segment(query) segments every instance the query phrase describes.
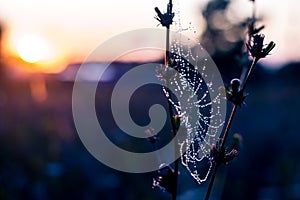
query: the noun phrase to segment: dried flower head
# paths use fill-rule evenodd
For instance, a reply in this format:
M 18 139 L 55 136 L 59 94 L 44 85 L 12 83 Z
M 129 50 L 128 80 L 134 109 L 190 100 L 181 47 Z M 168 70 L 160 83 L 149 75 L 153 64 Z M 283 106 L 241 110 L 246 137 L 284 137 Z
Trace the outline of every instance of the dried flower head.
M 238 155 L 238 150 L 234 149 L 233 148 L 230 152 L 226 153 L 222 159 L 222 163 L 226 164 L 227 166 L 231 160 L 232 161 L 235 157 L 239 156 Z
M 226 95 L 227 99 L 233 103 L 234 104 L 240 106 L 244 104 L 245 98 L 248 96 L 246 95 L 245 95 L 243 90 L 240 89 L 240 84 L 241 86 L 240 80 L 236 78 L 235 78 L 230 81 L 230 86 L 231 87 L 227 88 Z
M 258 28 L 255 27 L 255 20 L 252 19 L 250 23 L 249 21 L 248 28 L 248 34 L 250 39 L 253 35 L 254 35 L 259 33 L 261 30 L 265 28 L 265 26 L 263 25 Z
M 231 148 L 231 150 L 229 151 L 226 149 L 225 148 L 221 149 L 220 143 L 222 140 L 221 138 L 220 140 L 217 144 L 213 144 L 211 147 L 210 152 L 210 160 L 213 162 L 218 163 L 222 163 L 228 165 L 230 161 L 234 159 L 234 158 L 238 156 L 238 148 Z
M 156 6 L 155 9 L 155 10 L 157 14 L 157 16 L 155 16 L 155 19 L 159 21 L 160 22 L 162 26 L 168 27 L 173 23 L 173 19 L 175 15 L 175 14 L 168 10 L 168 12 L 163 14 Z
M 275 46 L 275 44 L 272 40 L 269 44 L 265 45 L 264 42 L 264 38 L 265 38 L 264 34 L 254 34 L 256 35 L 252 35 L 251 39 L 247 44 L 247 48 L 250 53 L 252 57 L 258 59 L 266 57 L 271 51 Z

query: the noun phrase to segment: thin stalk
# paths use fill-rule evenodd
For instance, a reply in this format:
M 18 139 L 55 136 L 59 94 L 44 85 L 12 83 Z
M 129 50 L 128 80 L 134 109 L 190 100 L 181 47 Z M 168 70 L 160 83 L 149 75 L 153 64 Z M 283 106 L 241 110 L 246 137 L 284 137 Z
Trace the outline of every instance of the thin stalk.
M 174 143 L 174 155 L 175 159 L 174 164 L 174 188 L 172 192 L 172 200 L 176 200 L 177 193 L 178 175 L 178 170 L 179 172 L 178 166 L 179 164 L 177 159 L 176 158 L 178 154 L 178 147 L 176 141 Z M 166 87 L 167 86 L 166 91 L 167 89 L 168 95 L 169 95 L 167 100 L 168 104 L 168 106 L 170 122 L 172 129 L 172 136 L 175 137 L 177 132 L 176 129 L 173 118 L 174 117 L 174 113 L 171 102 L 169 100 L 171 94 L 169 88 L 169 82 L 167 79 Z M 169 57 L 169 35 L 170 31 L 169 27 L 167 27 L 166 38 L 166 49 L 165 62 L 165 66 L 168 67 Z
M 256 7 L 255 0 L 253 0 L 252 3 L 253 3 L 252 12 L 252 17 L 253 23 L 256 19 L 256 16 L 255 18 L 256 14 Z
M 254 58 L 251 65 L 249 69 L 246 77 L 241 89 L 241 92 L 245 92 L 244 91 L 248 82 L 249 78 L 253 71 L 259 59 L 258 58 Z
M 178 154 L 178 147 L 176 141 L 174 143 L 174 155 L 175 159 L 174 164 L 174 187 L 172 191 L 172 200 L 176 200 L 177 194 L 178 177 L 179 165 L 178 159 L 176 159 Z M 166 84 L 167 88 L 166 89 L 169 96 L 167 97 L 169 116 L 170 122 L 172 130 L 171 129 L 173 138 L 175 137 L 177 133 L 173 118 L 174 117 L 174 113 L 171 102 L 169 100 L 171 97 L 171 93 L 169 89 L 169 80 L 166 80 Z M 170 43 L 170 28 L 168 25 L 166 28 L 166 43 L 165 60 L 164 60 L 166 69 L 168 66 L 169 68 L 169 61 L 170 57 L 169 53 Z M 172 6 L 172 0 L 169 1 L 169 6 Z
M 177 157 L 178 153 L 178 147 L 176 141 L 174 143 L 174 159 L 175 157 L 174 166 L 174 188 L 172 191 L 172 200 L 176 200 L 177 194 L 178 176 L 178 161 Z M 166 31 L 166 46 L 165 65 L 167 67 L 169 67 L 170 51 L 170 27 L 168 24 Z M 174 123 L 175 123 L 173 119 L 174 115 L 173 109 L 171 103 L 168 99 L 169 116 L 171 121 L 172 130 L 172 134 L 173 138 L 176 136 L 177 132 L 176 127 Z M 169 3 L 168 8 L 168 12 L 172 13 L 172 9 L 173 5 L 172 4 L 172 0 L 170 0 Z M 168 98 L 171 98 L 171 94 L 168 88 L 169 88 L 169 80 L 167 80 L 167 90 L 169 94 L 169 96 Z
M 172 200 L 176 200 L 177 192 L 178 174 L 179 169 L 178 168 L 179 162 L 178 164 L 178 159 L 176 159 L 176 158 L 178 154 L 178 147 L 176 141 L 174 141 L 174 155 L 175 159 L 174 164 L 174 189 L 172 191 Z M 172 120 L 174 116 L 174 114 L 173 110 L 172 105 L 169 100 L 170 96 L 168 97 L 167 98 L 168 105 L 169 117 L 171 126 L 171 130 L 173 138 L 175 137 L 177 132 L 175 127 L 174 120 Z M 167 88 L 166 89 L 168 94 L 170 95 L 170 90 Z M 168 82 L 166 85 L 167 85 L 168 88 Z
M 169 60 L 170 56 L 169 54 L 170 42 L 169 44 L 170 40 L 170 29 L 168 26 L 166 29 L 166 45 L 165 58 L 164 62 L 166 67 L 168 67 Z
M 234 104 L 228 121 L 224 133 L 223 137 L 221 141 L 220 148 L 219 146 L 221 157 L 224 155 L 225 143 L 228 136 L 231 125 L 237 109 L 238 105 L 236 104 Z M 216 163 L 213 168 L 212 173 L 212 174 L 208 188 L 205 198 L 205 200 L 209 200 L 212 189 L 217 172 L 218 168 L 221 164 L 221 160 L 217 160 Z M 253 71 L 259 59 L 258 58 L 254 58 L 246 76 L 245 81 L 242 86 L 241 88 L 241 92 L 243 93 L 245 89 L 248 82 L 249 78 Z
M 178 159 L 176 159 L 176 158 L 178 154 L 178 147 L 176 141 L 174 141 L 174 155 L 175 159 L 174 164 L 174 183 L 174 189 L 173 189 L 171 194 L 172 196 L 172 200 L 176 200 L 177 193 L 178 175 L 178 171 L 179 171 L 178 167 L 179 163 L 178 164 Z M 170 91 L 168 88 L 169 85 L 167 80 L 167 85 L 166 83 L 167 88 L 166 89 L 169 96 L 168 98 L 167 96 L 168 108 L 169 114 L 169 118 L 171 126 L 171 130 L 173 138 L 175 137 L 177 132 L 176 129 L 173 118 L 174 116 L 174 112 L 172 106 L 172 105 L 169 100 L 170 96 Z
M 225 146 L 225 141 L 227 138 L 232 122 L 237 109 L 237 105 L 234 105 L 232 109 L 231 114 L 226 127 L 223 138 L 220 145 L 220 150 L 223 151 L 223 150 Z M 220 165 L 221 164 L 219 160 L 218 160 L 214 166 L 212 173 L 212 177 L 211 177 L 210 181 L 206 195 L 205 200 L 209 200 L 209 199 L 213 185 L 217 172 L 217 170 Z M 221 156 L 222 156 L 224 152 L 222 152 L 221 151 Z

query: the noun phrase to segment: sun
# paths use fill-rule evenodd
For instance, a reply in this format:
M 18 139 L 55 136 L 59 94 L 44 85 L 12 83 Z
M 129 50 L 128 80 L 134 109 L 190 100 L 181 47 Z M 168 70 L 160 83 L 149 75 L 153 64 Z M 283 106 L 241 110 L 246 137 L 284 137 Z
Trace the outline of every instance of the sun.
M 27 36 L 22 36 L 16 43 L 16 48 L 17 52 L 21 59 L 29 63 L 34 63 L 42 61 L 47 60 L 50 54 L 50 48 L 46 41 L 43 37 L 36 35 L 25 35 Z
M 23 72 L 29 72 L 36 73 L 34 72 L 43 73 L 59 73 L 65 69 L 70 59 L 68 52 L 64 51 L 66 50 L 57 44 L 51 35 L 45 33 L 41 34 L 36 32 L 24 32 L 20 31 L 18 32 L 12 32 L 10 35 L 10 39 L 8 43 L 8 52 L 10 53 L 17 63 L 15 66 Z

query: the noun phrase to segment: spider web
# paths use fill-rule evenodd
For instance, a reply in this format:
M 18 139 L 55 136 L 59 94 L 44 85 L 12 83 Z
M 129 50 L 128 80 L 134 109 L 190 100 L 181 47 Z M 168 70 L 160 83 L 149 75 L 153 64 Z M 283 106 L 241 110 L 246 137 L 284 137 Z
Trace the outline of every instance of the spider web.
M 208 58 L 203 57 L 195 54 L 201 54 L 205 53 L 201 46 L 197 46 L 193 49 L 189 48 L 185 49 L 183 47 L 179 42 L 175 42 L 171 47 L 171 51 L 175 61 L 177 64 L 175 69 L 179 72 L 175 74 L 168 80 L 174 94 L 170 96 L 169 100 L 176 112 L 180 117 L 182 121 L 181 122 L 185 129 L 186 133 L 186 138 L 181 138 L 179 142 L 182 163 L 196 180 L 199 183 L 205 182 L 211 170 L 213 163 L 210 157 L 210 153 L 211 145 L 217 143 L 219 139 L 219 135 L 220 131 L 223 127 L 224 121 L 222 120 L 221 109 L 222 94 L 217 91 L 217 93 L 212 99 L 211 92 L 215 92 L 213 80 L 209 80 L 208 69 L 206 69 L 210 66 Z M 190 64 L 191 59 L 196 65 Z M 164 90 L 166 95 L 168 95 L 166 90 Z
M 198 44 L 191 43 L 190 39 L 186 40 L 181 36 L 182 32 L 189 31 L 196 32 L 190 27 L 183 30 L 180 20 L 180 13 L 177 11 L 177 19 L 175 22 L 177 36 L 172 36 L 173 40 L 170 49 L 170 60 L 175 63 L 173 67 L 178 73 L 167 74 L 165 81 L 172 92 L 171 95 L 165 87 L 163 90 L 168 100 L 172 105 L 175 112 L 181 119 L 181 125 L 185 128 L 178 131 L 185 131 L 185 137 L 179 139 L 178 143 L 180 147 L 181 161 L 191 175 L 199 184 L 207 180 L 214 163 L 210 155 L 210 150 L 212 145 L 217 143 L 224 124 L 224 118 L 222 110 L 222 104 L 224 100 L 222 93 L 217 89 L 222 85 L 215 85 L 215 75 L 210 68 L 214 64 L 206 51 Z M 160 74 L 157 76 L 161 78 L 164 76 Z

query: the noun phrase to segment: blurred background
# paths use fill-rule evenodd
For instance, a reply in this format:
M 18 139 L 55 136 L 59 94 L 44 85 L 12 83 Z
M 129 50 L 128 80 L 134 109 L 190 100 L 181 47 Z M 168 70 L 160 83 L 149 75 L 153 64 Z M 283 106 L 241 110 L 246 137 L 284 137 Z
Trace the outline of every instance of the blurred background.
M 154 18 L 155 14 L 154 7 L 158 7 L 165 12 L 168 1 L 159 0 L 145 1 L 130 0 L 126 1 L 106 0 L 73 1 L 4 0 L 0 2 L 0 165 L 0 199 L 129 199 L 168 199 L 170 195 L 152 188 L 152 179 L 157 173 L 133 174 L 118 172 L 103 165 L 90 155 L 79 139 L 72 119 L 72 89 L 77 70 L 86 57 L 100 44 L 115 35 L 138 28 L 154 28 L 159 24 Z M 257 26 L 265 24 L 266 28 L 262 31 L 266 36 L 266 42 L 275 41 L 276 46 L 271 55 L 261 62 L 256 69 L 247 89 L 249 95 L 246 100 L 247 105 L 238 110 L 231 133 L 239 133 L 244 137 L 239 157 L 232 162 L 229 167 L 222 167 L 218 175 L 213 193 L 216 199 L 300 199 L 300 158 L 297 154 L 300 150 L 298 129 L 300 106 L 300 53 L 299 1 L 294 0 L 278 1 L 270 1 L 256 0 Z M 196 37 L 213 58 L 219 69 L 226 85 L 232 78 L 239 77 L 249 60 L 244 54 L 244 41 L 248 18 L 252 16 L 252 0 L 212 0 L 198 1 L 194 0 L 182 1 L 177 0 L 173 3 L 176 17 L 180 16 L 183 28 L 192 29 Z M 123 73 L 143 62 L 163 59 L 160 54 L 150 56 L 146 54 L 138 57 L 127 57 L 123 60 L 110 64 L 110 70 L 102 83 L 104 87 L 96 95 L 97 109 L 105 115 L 107 104 L 113 85 Z M 180 168 L 178 199 L 203 199 L 206 191 L 207 184 L 199 185 L 188 175 L 185 169 Z M 118 131 L 114 130 L 112 120 L 106 120 L 105 124 L 115 142 L 123 144 L 123 148 L 131 148 L 136 145 L 139 150 L 151 149 L 151 145 L 144 141 L 139 143 L 118 135 Z M 93 74 L 93 68 L 102 67 L 114 58 L 110 56 L 114 49 L 108 49 L 106 55 L 99 55 L 90 66 Z M 138 112 L 145 102 L 138 101 L 140 95 L 145 96 L 154 88 L 145 88 L 136 95 L 136 107 L 131 108 L 137 120 L 143 115 Z

